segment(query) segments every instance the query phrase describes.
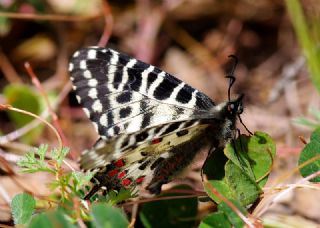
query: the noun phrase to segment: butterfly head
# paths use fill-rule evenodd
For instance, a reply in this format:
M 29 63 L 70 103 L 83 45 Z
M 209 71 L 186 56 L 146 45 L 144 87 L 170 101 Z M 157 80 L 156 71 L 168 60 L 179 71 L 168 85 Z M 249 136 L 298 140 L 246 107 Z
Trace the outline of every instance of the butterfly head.
M 246 126 L 243 122 L 240 115 L 243 113 L 243 106 L 242 101 L 244 96 L 242 93 L 237 99 L 232 101 L 228 101 L 225 107 L 226 112 L 225 112 L 229 119 L 235 121 L 236 119 L 237 118 L 250 135 L 254 135 L 253 134 Z
M 242 93 L 236 100 L 230 101 L 227 102 L 226 107 L 227 115 L 231 117 L 235 117 L 238 116 L 243 113 L 243 106 L 242 101 L 244 96 Z

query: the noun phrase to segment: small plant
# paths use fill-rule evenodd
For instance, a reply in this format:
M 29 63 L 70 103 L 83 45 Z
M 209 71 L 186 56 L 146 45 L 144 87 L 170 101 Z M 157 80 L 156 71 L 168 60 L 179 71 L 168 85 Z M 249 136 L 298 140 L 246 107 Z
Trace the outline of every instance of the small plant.
M 63 163 L 66 163 L 65 158 L 70 149 L 64 147 L 60 149 L 54 148 L 49 151 L 48 145 L 41 145 L 28 153 L 17 163 L 23 172 L 31 173 L 40 172 L 46 172 L 54 176 L 54 180 L 50 182 L 49 187 L 54 193 L 46 199 L 41 198 L 35 201 L 34 197 L 26 193 L 16 195 L 12 201 L 12 214 L 16 225 L 21 224 L 28 224 L 28 227 L 35 227 L 48 222 L 52 224 L 67 224 L 70 226 L 77 222 L 88 222 L 95 226 L 97 222 L 103 224 L 106 218 L 102 216 L 105 210 L 119 217 L 119 220 L 114 220 L 112 224 L 127 224 L 127 221 L 120 211 L 110 206 L 120 200 L 124 200 L 124 197 L 118 197 L 125 194 L 120 194 L 112 198 L 107 199 L 105 197 L 99 201 L 110 202 L 109 206 L 105 204 L 93 204 L 90 209 L 85 201 L 83 201 L 85 184 L 87 184 L 94 174 L 89 172 L 85 173 L 73 170 L 67 172 L 63 167 Z M 41 213 L 36 213 L 35 208 L 43 209 L 47 212 Z

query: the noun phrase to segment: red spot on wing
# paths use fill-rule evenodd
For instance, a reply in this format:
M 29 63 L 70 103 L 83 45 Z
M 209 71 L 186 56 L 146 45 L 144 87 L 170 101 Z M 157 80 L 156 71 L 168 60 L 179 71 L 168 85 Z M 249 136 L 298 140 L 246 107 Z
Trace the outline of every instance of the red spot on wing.
M 161 142 L 162 140 L 162 138 L 156 138 L 158 139 L 153 139 L 152 142 L 152 144 L 157 144 Z
M 110 177 L 114 177 L 118 172 L 118 170 L 112 170 L 110 171 L 109 171 L 107 175 Z
M 131 184 L 132 181 L 128 178 L 122 180 L 122 184 L 123 186 L 127 186 Z
M 145 177 L 146 176 L 141 176 L 137 178 L 135 182 L 138 184 L 141 184 L 143 181 Z
M 126 171 L 123 171 L 118 174 L 118 178 L 121 179 L 126 175 Z
M 123 164 L 125 164 L 123 159 L 120 159 L 116 161 L 115 160 L 114 165 L 119 168 L 123 166 L 125 165 Z

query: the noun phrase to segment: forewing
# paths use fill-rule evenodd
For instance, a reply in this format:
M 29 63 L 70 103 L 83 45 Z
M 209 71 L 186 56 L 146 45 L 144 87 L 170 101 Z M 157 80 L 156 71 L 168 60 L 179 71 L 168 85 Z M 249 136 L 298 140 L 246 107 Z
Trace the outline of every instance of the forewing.
M 78 101 L 82 104 L 87 115 L 93 122 L 100 136 L 104 138 L 110 138 L 122 134 L 130 134 L 148 128 L 173 122 L 184 121 L 192 119 L 196 119 L 200 116 L 205 116 L 214 105 L 210 98 L 183 82 L 171 75 L 155 67 L 110 49 L 95 47 L 90 47 L 76 52 L 73 57 L 69 66 L 71 77 L 77 96 Z

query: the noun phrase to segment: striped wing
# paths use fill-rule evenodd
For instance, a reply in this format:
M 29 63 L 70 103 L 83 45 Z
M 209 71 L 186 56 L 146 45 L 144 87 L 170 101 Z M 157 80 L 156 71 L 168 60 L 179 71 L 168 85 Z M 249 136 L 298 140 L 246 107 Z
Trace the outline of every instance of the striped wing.
M 195 119 L 206 116 L 211 108 L 215 105 L 209 97 L 169 74 L 151 65 L 147 64 L 123 54 L 110 49 L 95 47 L 89 47 L 75 52 L 69 66 L 71 77 L 77 96 L 78 101 L 82 104 L 84 110 L 95 126 L 98 132 L 103 139 L 111 138 L 121 134 L 131 134 L 139 131 L 142 129 L 149 128 L 173 122 L 180 122 Z

